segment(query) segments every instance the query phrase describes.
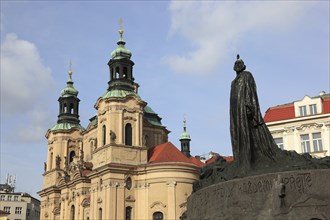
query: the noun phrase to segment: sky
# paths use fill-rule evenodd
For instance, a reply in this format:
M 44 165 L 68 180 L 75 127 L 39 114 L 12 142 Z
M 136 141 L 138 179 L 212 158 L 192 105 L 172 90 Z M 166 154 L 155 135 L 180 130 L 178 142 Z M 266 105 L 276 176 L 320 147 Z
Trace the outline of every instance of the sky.
M 4 183 L 7 173 L 16 175 L 16 191 L 29 193 L 34 197 L 39 198 L 36 192 L 41 190 L 43 166 L 47 156 L 47 141 L 45 137 L 46 131 L 57 122 L 59 92 L 66 86 L 70 60 L 72 64 L 74 86 L 79 92 L 81 125 L 86 127 L 90 118 L 97 114 L 94 106 L 96 100 L 106 92 L 109 73 L 107 64 L 119 38 L 119 18 L 123 19 L 124 40 L 135 64 L 133 72 L 136 82 L 140 84 L 139 95 L 162 118 L 162 122 L 170 131 L 169 140 L 180 149 L 179 137 L 183 129 L 183 117 L 186 112 L 187 130 L 191 137 L 191 154 L 196 155 L 204 155 L 211 151 L 226 155 L 232 155 L 229 128 L 229 101 L 230 85 L 236 74 L 232 69 L 238 52 L 256 81 L 262 114 L 270 107 L 302 99 L 305 95 L 316 96 L 322 91 L 329 93 L 329 47 L 329 1 L 27 1 L 1 0 L 1 137 L 1 183 Z

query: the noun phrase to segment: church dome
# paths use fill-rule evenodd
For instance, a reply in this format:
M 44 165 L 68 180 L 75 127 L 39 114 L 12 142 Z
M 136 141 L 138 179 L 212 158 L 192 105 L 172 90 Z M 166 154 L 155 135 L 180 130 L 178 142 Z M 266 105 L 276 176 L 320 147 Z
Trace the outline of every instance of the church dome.
M 185 131 L 183 131 L 180 136 L 180 140 L 187 139 L 191 140 L 190 139 L 190 135 Z
M 120 21 L 120 28 L 119 32 L 120 36 L 119 41 L 117 43 L 118 47 L 114 50 L 112 51 L 111 55 L 112 59 L 121 59 L 125 58 L 130 59 L 132 55 L 132 53 L 126 48 L 125 47 L 126 42 L 123 39 L 123 34 L 124 32 L 122 28 L 122 21 Z
M 112 51 L 111 55 L 112 59 L 121 59 L 125 58 L 130 59 L 132 55 L 132 53 L 126 48 L 124 47 L 125 43 L 121 38 L 118 42 L 118 47 L 114 50 Z
M 184 122 L 183 120 L 184 124 L 184 125 L 183 129 L 184 127 L 182 134 L 181 132 L 180 139 L 179 138 L 180 142 L 182 140 L 189 140 L 190 142 L 191 138 L 190 140 L 190 136 L 186 130 L 186 117 L 184 113 Z
M 67 85 L 61 92 L 61 97 L 77 96 L 78 94 L 78 90 L 76 90 L 73 86 L 73 82 L 70 78 L 67 83 Z

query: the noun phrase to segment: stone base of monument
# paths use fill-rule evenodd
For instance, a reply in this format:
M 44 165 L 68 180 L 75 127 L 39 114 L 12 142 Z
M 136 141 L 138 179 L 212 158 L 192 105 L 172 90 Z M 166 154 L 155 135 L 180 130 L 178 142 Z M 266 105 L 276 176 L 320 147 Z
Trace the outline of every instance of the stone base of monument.
M 194 220 L 249 219 L 264 220 L 272 219 L 279 220 L 288 219 L 307 220 L 330 219 L 330 169 L 317 169 L 315 170 L 308 170 L 281 172 L 248 177 L 217 183 L 208 187 L 200 189 L 189 197 L 187 207 L 187 211 L 185 214 L 185 219 Z

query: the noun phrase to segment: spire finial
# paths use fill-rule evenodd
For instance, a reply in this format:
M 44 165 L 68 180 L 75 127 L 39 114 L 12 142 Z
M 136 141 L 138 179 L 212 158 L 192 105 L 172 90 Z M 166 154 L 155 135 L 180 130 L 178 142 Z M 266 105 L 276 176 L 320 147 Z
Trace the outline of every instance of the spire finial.
M 72 63 L 70 59 L 69 67 L 69 71 L 68 72 L 70 79 L 71 81 L 72 79 L 72 72 L 73 74 L 72 69 Z
M 124 32 L 122 28 L 122 22 L 123 24 L 122 18 L 120 18 L 119 23 L 119 30 L 120 38 L 121 40 L 123 36 L 123 32 Z
M 184 122 L 183 120 L 184 124 L 184 131 L 186 131 L 186 113 L 184 113 Z

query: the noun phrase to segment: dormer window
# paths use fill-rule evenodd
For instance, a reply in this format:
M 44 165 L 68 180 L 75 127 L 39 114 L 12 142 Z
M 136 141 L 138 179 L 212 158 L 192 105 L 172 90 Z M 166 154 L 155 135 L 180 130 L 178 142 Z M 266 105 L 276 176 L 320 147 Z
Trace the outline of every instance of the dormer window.
M 316 104 L 311 104 L 313 105 L 309 105 L 310 114 L 312 115 L 317 114 L 317 108 Z
M 306 116 L 307 115 L 307 111 L 306 106 L 300 106 L 299 108 L 300 116 Z

